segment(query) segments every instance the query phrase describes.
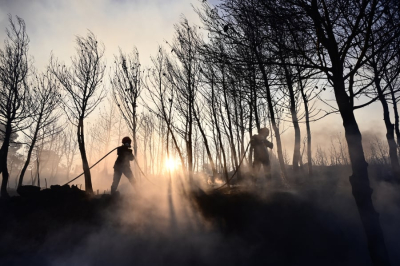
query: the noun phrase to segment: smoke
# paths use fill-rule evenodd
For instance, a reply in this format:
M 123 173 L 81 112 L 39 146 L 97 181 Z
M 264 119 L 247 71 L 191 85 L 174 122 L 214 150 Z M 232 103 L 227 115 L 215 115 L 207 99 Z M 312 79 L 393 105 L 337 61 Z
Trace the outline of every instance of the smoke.
M 189 265 L 193 260 L 202 265 L 207 265 L 213 260 L 211 255 L 218 247 L 222 243 L 221 236 L 215 232 L 193 208 L 180 190 L 181 182 L 177 176 L 173 176 L 171 180 L 167 177 L 162 180 L 152 180 L 156 186 L 147 181 L 137 185 L 136 189 L 131 187 L 127 182 L 120 183 L 120 191 L 124 196 L 119 203 L 104 216 L 106 222 L 99 230 L 89 235 L 80 245 L 75 247 L 64 256 L 54 258 L 50 261 L 51 265 L 169 265 Z
M 99 204 L 99 216 L 95 221 L 65 222 L 59 228 L 43 235 L 40 230 L 41 226 L 51 227 L 44 213 L 37 213 L 33 223 L 42 224 L 37 230 L 36 237 L 45 237 L 39 246 L 33 239 L 25 242 L 17 235 L 18 230 L 11 229 L 12 234 L 3 234 L 0 239 L 1 247 L 7 250 L 12 246 L 17 247 L 23 255 L 0 261 L 6 265 L 14 263 L 22 265 L 223 265 L 322 265 L 371 265 L 364 233 L 348 180 L 349 168 L 341 166 L 317 168 L 315 176 L 311 178 L 302 177 L 302 183 L 291 182 L 285 186 L 280 182 L 267 183 L 262 180 L 256 185 L 234 186 L 230 192 L 226 190 L 203 190 L 196 186 L 193 192 L 189 192 L 187 181 L 180 173 L 143 177 L 133 188 L 124 176 L 119 187 L 122 196 L 112 198 L 112 205 L 101 204 L 111 199 L 106 194 L 93 200 Z M 392 185 L 378 180 L 377 176 L 371 176 L 374 203 L 379 213 L 392 265 L 396 265 L 400 260 L 396 249 L 400 243 L 398 224 L 400 220 L 400 197 L 397 193 L 398 189 Z M 195 181 L 202 187 L 207 178 L 195 175 Z M 280 178 L 276 175 L 272 178 L 276 181 Z M 74 214 L 65 213 L 66 217 Z M 39 216 L 44 217 L 35 222 Z

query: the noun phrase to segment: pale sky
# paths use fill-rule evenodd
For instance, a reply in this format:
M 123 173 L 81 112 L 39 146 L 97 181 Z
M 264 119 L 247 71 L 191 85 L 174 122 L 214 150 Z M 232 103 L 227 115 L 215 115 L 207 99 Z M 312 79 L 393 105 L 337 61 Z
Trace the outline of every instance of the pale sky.
M 158 45 L 165 44 L 165 40 L 171 40 L 174 32 L 174 24 L 179 22 L 183 13 L 190 22 L 198 24 L 199 20 L 190 4 L 198 5 L 199 0 L 61 0 L 0 0 L 0 39 L 5 40 L 5 29 L 8 25 L 8 14 L 17 15 L 25 20 L 28 34 L 30 38 L 30 53 L 35 59 L 35 64 L 38 69 L 43 69 L 48 62 L 51 50 L 59 58 L 68 62 L 70 56 L 74 54 L 75 35 L 85 36 L 89 28 L 97 36 L 98 40 L 105 44 L 107 62 L 111 61 L 114 54 L 118 53 L 118 46 L 125 52 L 129 52 L 135 45 L 139 50 L 142 62 L 146 65 L 149 61 L 149 56 L 156 53 Z
M 69 58 L 74 55 L 75 35 L 85 36 L 89 28 L 97 36 L 98 40 L 104 43 L 106 50 L 105 54 L 107 63 L 113 63 L 113 55 L 118 53 L 118 46 L 125 52 L 130 52 L 134 45 L 139 49 L 142 65 L 150 65 L 150 56 L 156 54 L 159 45 L 165 45 L 165 41 L 170 41 L 174 33 L 174 24 L 179 23 L 183 14 L 191 24 L 199 24 L 199 20 L 191 4 L 198 5 L 200 0 L 49 0 L 0 0 L 0 39 L 5 40 L 5 29 L 8 25 L 8 14 L 17 15 L 25 20 L 30 41 L 30 55 L 34 57 L 35 65 L 38 70 L 45 70 L 51 51 L 59 59 L 69 64 Z M 384 127 L 381 104 L 378 102 L 369 107 L 356 112 L 360 128 L 365 135 L 378 134 L 383 137 Z M 312 129 L 315 143 L 323 145 L 331 135 L 336 134 L 343 130 L 341 118 L 337 115 L 333 115 L 312 125 Z M 288 150 L 291 150 L 293 136 L 290 131 L 284 134 L 283 139 L 288 141 Z M 335 98 L 325 91 L 325 98 Z M 213 0 L 210 2 L 215 4 L 218 0 Z M 301 133 L 305 136 L 305 129 Z

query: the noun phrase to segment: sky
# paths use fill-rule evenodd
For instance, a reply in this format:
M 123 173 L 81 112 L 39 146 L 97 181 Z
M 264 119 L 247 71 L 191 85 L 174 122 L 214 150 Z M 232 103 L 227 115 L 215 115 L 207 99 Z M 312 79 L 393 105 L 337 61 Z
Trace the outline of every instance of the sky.
M 5 29 L 8 25 L 8 14 L 19 16 L 25 20 L 28 34 L 30 38 L 30 54 L 34 57 L 35 67 L 40 71 L 44 70 L 49 60 L 51 54 L 68 64 L 71 56 L 74 55 L 75 39 L 76 35 L 85 36 L 88 30 L 92 31 L 105 46 L 105 52 L 106 62 L 110 64 L 114 61 L 112 56 L 118 53 L 119 47 L 126 53 L 131 51 L 135 45 L 138 48 L 142 65 L 150 65 L 150 56 L 156 54 L 159 45 L 165 45 L 165 41 L 172 40 L 174 32 L 174 24 L 178 23 L 184 14 L 191 24 L 200 24 L 197 14 L 193 10 L 192 4 L 198 5 L 200 0 L 28 0 L 0 0 L 0 40 L 5 40 Z M 366 135 L 377 135 L 384 137 L 384 125 L 382 115 L 382 108 L 378 102 L 355 113 L 361 130 Z M 330 136 L 344 133 L 340 115 L 336 114 L 317 122 L 312 125 L 313 139 L 316 145 L 325 145 Z M 290 130 L 283 134 L 283 139 L 291 143 L 293 136 Z M 321 96 L 327 99 L 334 99 L 333 94 L 327 91 Z M 211 4 L 216 4 L 218 0 L 210 0 Z M 289 150 L 291 145 L 287 145 Z
M 190 22 L 198 24 L 199 20 L 192 8 L 192 4 L 198 4 L 199 0 L 73 0 L 0 0 L 0 39 L 5 40 L 5 29 L 8 25 L 8 14 L 19 16 L 25 20 L 28 34 L 30 38 L 30 54 L 34 56 L 36 68 L 43 69 L 48 62 L 51 51 L 58 58 L 68 61 L 69 57 L 74 54 L 75 36 L 85 36 L 88 30 L 92 31 L 100 41 L 105 44 L 107 62 L 111 61 L 114 54 L 118 53 L 119 46 L 125 52 L 131 51 L 134 45 L 138 48 L 144 64 L 149 63 L 149 56 L 156 53 L 159 45 L 165 44 L 165 40 L 171 40 L 174 32 L 174 24 L 179 23 L 183 14 Z

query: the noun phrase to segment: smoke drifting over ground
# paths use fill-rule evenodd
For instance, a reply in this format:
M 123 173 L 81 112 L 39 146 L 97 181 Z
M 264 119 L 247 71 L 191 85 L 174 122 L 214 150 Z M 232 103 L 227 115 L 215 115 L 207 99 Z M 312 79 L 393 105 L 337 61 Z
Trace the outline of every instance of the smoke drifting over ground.
M 205 191 L 199 188 L 190 193 L 182 189 L 187 185 L 177 176 L 158 178 L 156 186 L 145 180 L 139 184 L 136 191 L 127 183 L 121 183 L 121 196 L 112 198 L 106 195 L 90 201 L 103 202 L 98 205 L 99 214 L 92 221 L 68 219 L 55 229 L 48 222 L 46 213 L 40 213 L 35 216 L 26 215 L 34 225 L 36 219 L 43 219 L 39 222 L 45 230 L 36 232 L 36 240 L 27 241 L 19 234 L 14 226 L 9 234 L 2 234 L 1 243 L 3 250 L 11 252 L 2 254 L 0 261 L 6 265 L 98 265 L 259 265 L 371 265 L 364 234 L 347 178 L 349 170 L 342 167 L 318 169 L 320 174 L 309 180 L 304 179 L 300 182 L 292 181 L 290 187 L 283 185 L 278 176 L 274 176 L 273 183 L 267 185 L 261 181 L 255 186 L 234 186 L 229 194 L 226 190 L 214 191 Z M 398 224 L 400 220 L 400 198 L 395 187 L 384 182 L 374 179 L 374 201 L 380 217 L 393 266 L 400 262 L 396 249 L 400 245 Z M 24 256 L 11 256 L 16 254 L 24 254 Z

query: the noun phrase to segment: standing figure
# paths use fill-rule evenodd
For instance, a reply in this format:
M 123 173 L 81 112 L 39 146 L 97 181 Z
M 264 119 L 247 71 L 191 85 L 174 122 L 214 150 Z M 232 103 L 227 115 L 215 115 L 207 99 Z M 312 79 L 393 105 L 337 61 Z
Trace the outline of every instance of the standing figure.
M 114 173 L 113 182 L 111 188 L 111 194 L 115 194 L 122 175 L 123 174 L 127 177 L 131 184 L 134 185 L 135 181 L 130 167 L 130 163 L 134 158 L 131 147 L 131 140 L 129 137 L 125 137 L 121 140 L 123 145 L 117 148 L 117 154 L 118 156 L 115 162 L 114 167 Z
M 269 180 L 271 179 L 271 168 L 268 150 L 267 148 L 273 149 L 273 143 L 267 140 L 266 138 L 269 134 L 269 128 L 262 128 L 258 130 L 258 135 L 256 134 L 251 137 L 250 144 L 250 163 L 252 163 L 252 168 L 253 172 L 252 173 L 253 177 L 257 176 L 260 170 L 261 166 L 263 166 L 266 179 Z M 252 161 L 253 155 L 254 151 L 254 161 Z

